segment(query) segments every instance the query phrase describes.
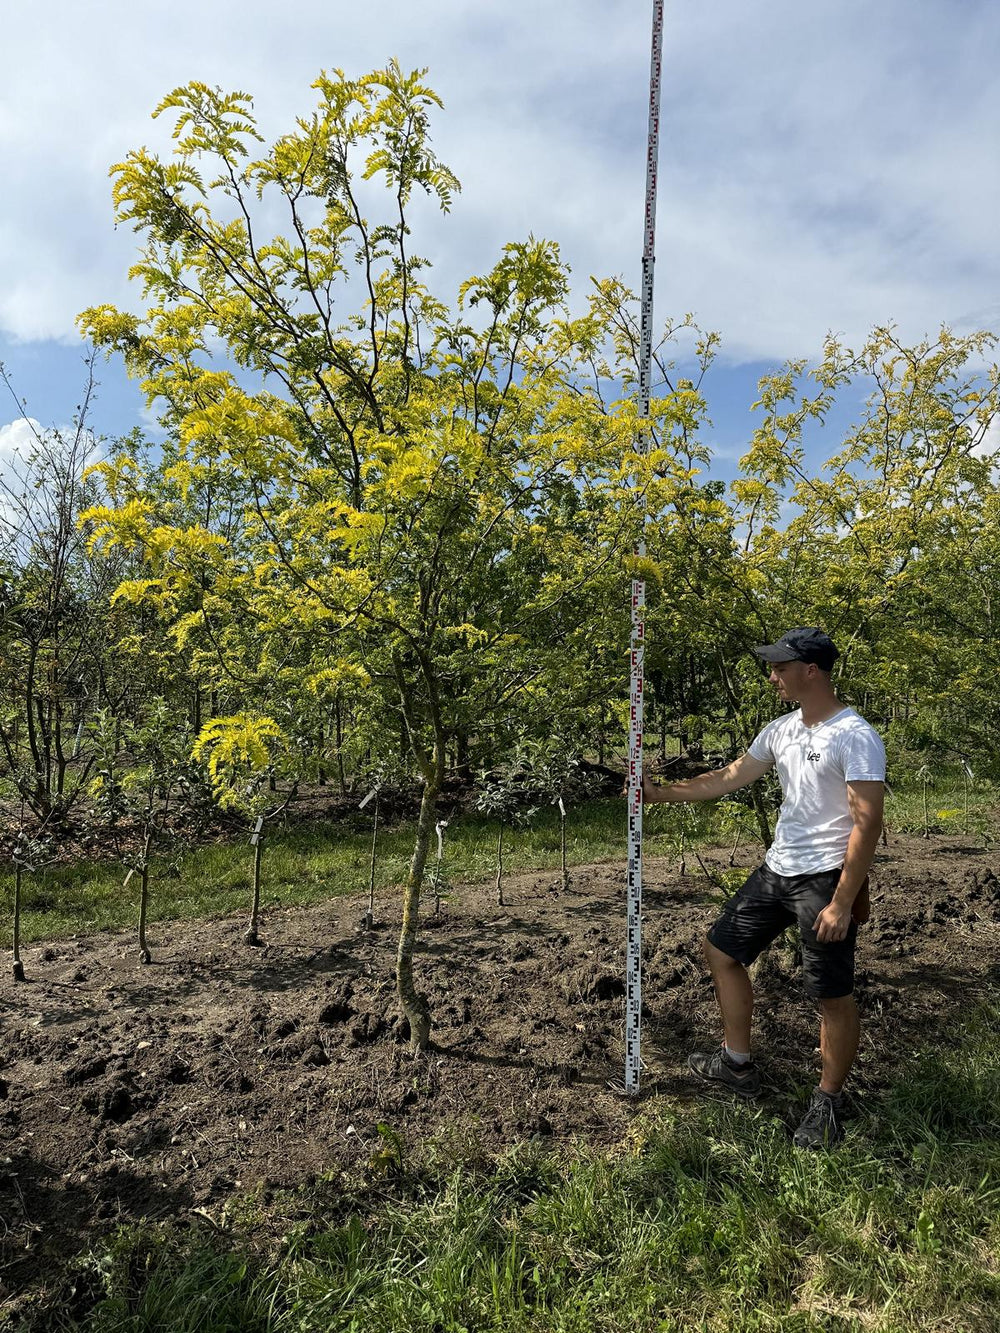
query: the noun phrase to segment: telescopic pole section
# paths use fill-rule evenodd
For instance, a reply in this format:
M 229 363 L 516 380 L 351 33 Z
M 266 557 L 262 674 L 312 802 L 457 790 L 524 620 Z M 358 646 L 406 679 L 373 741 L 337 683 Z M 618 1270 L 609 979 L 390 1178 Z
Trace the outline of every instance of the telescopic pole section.
M 642 851 L 643 803 L 642 799 L 645 581 L 636 577 L 631 586 L 630 701 L 628 805 L 626 1029 L 625 1092 L 637 1096 L 640 1082 Z M 662 50 L 663 0 L 654 0 L 653 9 L 645 207 L 642 265 L 640 345 L 639 350 L 639 422 L 636 452 L 643 455 L 649 449 L 655 230 Z M 641 532 L 635 554 L 645 556 L 645 543 Z

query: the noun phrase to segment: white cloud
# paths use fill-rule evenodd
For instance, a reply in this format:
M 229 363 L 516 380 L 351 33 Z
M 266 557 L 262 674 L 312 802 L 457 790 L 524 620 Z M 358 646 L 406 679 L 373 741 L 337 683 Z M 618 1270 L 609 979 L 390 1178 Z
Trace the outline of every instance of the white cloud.
M 620 0 L 556 0 L 542 7 L 525 0 L 379 0 L 366 6 L 302 0 L 287 15 L 257 1 L 106 0 L 99 6 L 52 0 L 42 8 L 17 7 L 6 17 L 6 46 L 17 54 L 5 72 L 0 144 L 5 162 L 5 208 L 0 230 L 0 328 L 19 338 L 73 338 L 75 313 L 95 301 L 138 304 L 123 276 L 135 253 L 135 236 L 112 227 L 107 168 L 134 146 L 166 147 L 167 126 L 148 117 L 163 93 L 193 78 L 252 91 L 266 135 L 276 135 L 311 104 L 310 82 L 322 66 L 360 73 L 397 55 L 404 66 L 426 65 L 448 108 L 435 122 L 435 145 L 465 185 L 450 220 L 425 215 L 416 244 L 438 264 L 445 295 L 467 274 L 488 267 L 502 243 L 530 231 L 558 239 L 582 289 L 589 273 L 620 273 L 637 285 L 640 252 L 649 33 L 649 7 Z M 873 323 L 896 320 L 904 336 L 918 337 L 944 323 L 997 324 L 998 261 L 993 232 L 1000 201 L 996 156 L 1000 90 L 992 69 L 1000 33 L 1000 8 L 991 0 L 966 0 L 958 22 L 953 0 L 768 1 L 723 0 L 701 7 L 688 0 L 667 7 L 657 265 L 659 315 L 694 310 L 704 324 L 721 330 L 729 357 L 762 360 L 816 352 L 828 328 L 858 340 Z
M 973 448 L 972 453 L 977 457 L 985 459 L 1000 456 L 1000 416 L 993 416 L 982 436 Z
M 0 426 L 0 471 L 19 460 L 23 462 L 31 453 L 35 447 L 39 438 L 43 433 L 43 428 L 39 422 L 33 418 L 24 417 Z

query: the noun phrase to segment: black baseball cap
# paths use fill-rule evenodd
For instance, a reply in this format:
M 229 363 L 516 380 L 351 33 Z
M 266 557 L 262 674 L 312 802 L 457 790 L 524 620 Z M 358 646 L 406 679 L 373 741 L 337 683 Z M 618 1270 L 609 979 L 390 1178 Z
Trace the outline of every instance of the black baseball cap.
M 815 664 L 824 670 L 829 671 L 840 654 L 831 638 L 818 627 L 793 629 L 784 633 L 774 644 L 754 646 L 753 652 L 764 660 L 773 663 L 796 661 Z

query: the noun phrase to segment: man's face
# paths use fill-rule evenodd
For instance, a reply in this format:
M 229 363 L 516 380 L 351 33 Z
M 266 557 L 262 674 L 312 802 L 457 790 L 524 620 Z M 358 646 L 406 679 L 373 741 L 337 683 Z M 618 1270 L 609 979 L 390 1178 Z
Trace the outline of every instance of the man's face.
M 799 702 L 803 690 L 808 689 L 818 669 L 813 665 L 797 661 L 772 663 L 768 680 L 775 688 L 779 698 L 784 701 Z

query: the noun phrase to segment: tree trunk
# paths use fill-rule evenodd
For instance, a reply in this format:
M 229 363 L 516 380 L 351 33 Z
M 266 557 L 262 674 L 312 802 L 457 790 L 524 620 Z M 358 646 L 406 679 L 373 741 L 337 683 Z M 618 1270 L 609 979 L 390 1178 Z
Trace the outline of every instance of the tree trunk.
M 346 775 L 342 752 L 343 742 L 343 723 L 340 699 L 336 699 L 335 708 L 335 736 L 339 784 L 341 796 L 346 798 L 347 792 Z
M 729 856 L 728 863 L 731 868 L 734 864 L 737 851 L 739 847 L 742 836 L 742 828 L 738 826 L 736 832 L 735 838 Z
M 374 925 L 374 903 L 376 855 L 379 815 L 379 796 L 375 797 L 373 829 L 370 862 L 369 889 L 369 897 L 368 910 L 363 923 L 364 929 L 371 930 Z
M 32 811 L 42 819 L 50 813 L 50 806 L 45 781 L 45 764 L 40 746 L 36 716 L 37 712 L 34 688 L 34 679 L 38 650 L 38 645 L 31 641 L 25 676 L 25 696 L 24 701 L 27 736 L 34 774 L 34 792 L 29 801 Z
M 464 784 L 471 782 L 472 776 L 471 767 L 469 734 L 463 727 L 456 731 L 456 764 L 457 774 L 460 780 Z
M 503 894 L 502 882 L 503 864 L 503 844 L 504 824 L 502 819 L 499 824 L 497 846 L 496 902 L 498 906 L 503 907 L 505 906 Z
M 434 913 L 436 917 L 440 914 L 441 900 L 443 845 L 442 822 L 438 821 L 436 825 L 437 845 L 437 857 L 434 875 Z
M 419 929 L 420 894 L 432 832 L 436 821 L 438 786 L 435 781 L 425 781 L 422 797 L 412 858 L 403 896 L 403 916 L 397 956 L 397 992 L 402 1011 L 410 1026 L 410 1048 L 414 1053 L 427 1049 L 430 1037 L 430 1011 L 426 996 L 416 990 L 413 975 L 413 956 Z M 434 768 L 439 768 L 436 754 Z
M 756 784 L 749 789 L 762 841 L 766 849 L 770 847 L 773 839 L 766 806 L 762 792 Z
M 145 932 L 148 906 L 149 870 L 149 860 L 153 837 L 152 832 L 148 830 L 144 842 L 140 875 L 140 899 L 139 906 L 138 939 L 140 954 L 140 959 L 143 964 L 151 964 L 152 956 L 147 944 Z
M 261 865 L 263 845 L 263 835 L 259 833 L 255 835 L 252 892 L 252 906 L 250 919 L 244 937 L 244 943 L 253 947 L 259 947 L 261 943 L 258 932 L 259 920 L 261 872 Z
M 325 787 L 327 782 L 326 772 L 323 759 L 324 753 L 324 746 L 326 738 L 323 726 L 321 725 L 317 734 L 316 741 L 316 752 L 318 757 L 317 766 L 317 784 L 321 787 Z
M 566 829 L 567 819 L 565 807 L 561 797 L 559 803 L 561 831 L 561 886 L 564 891 L 569 889 L 569 879 L 567 863 L 567 834 Z
M 56 763 L 56 794 L 61 800 L 65 791 L 65 779 L 68 765 L 68 761 L 64 751 L 62 736 L 62 719 L 63 711 L 61 703 L 57 701 L 55 705 L 54 716 L 54 744 Z
M 12 972 L 14 981 L 25 981 L 25 976 L 23 965 L 20 956 L 20 927 L 22 868 L 20 864 L 15 864 L 14 902 L 13 907 L 13 949 Z

